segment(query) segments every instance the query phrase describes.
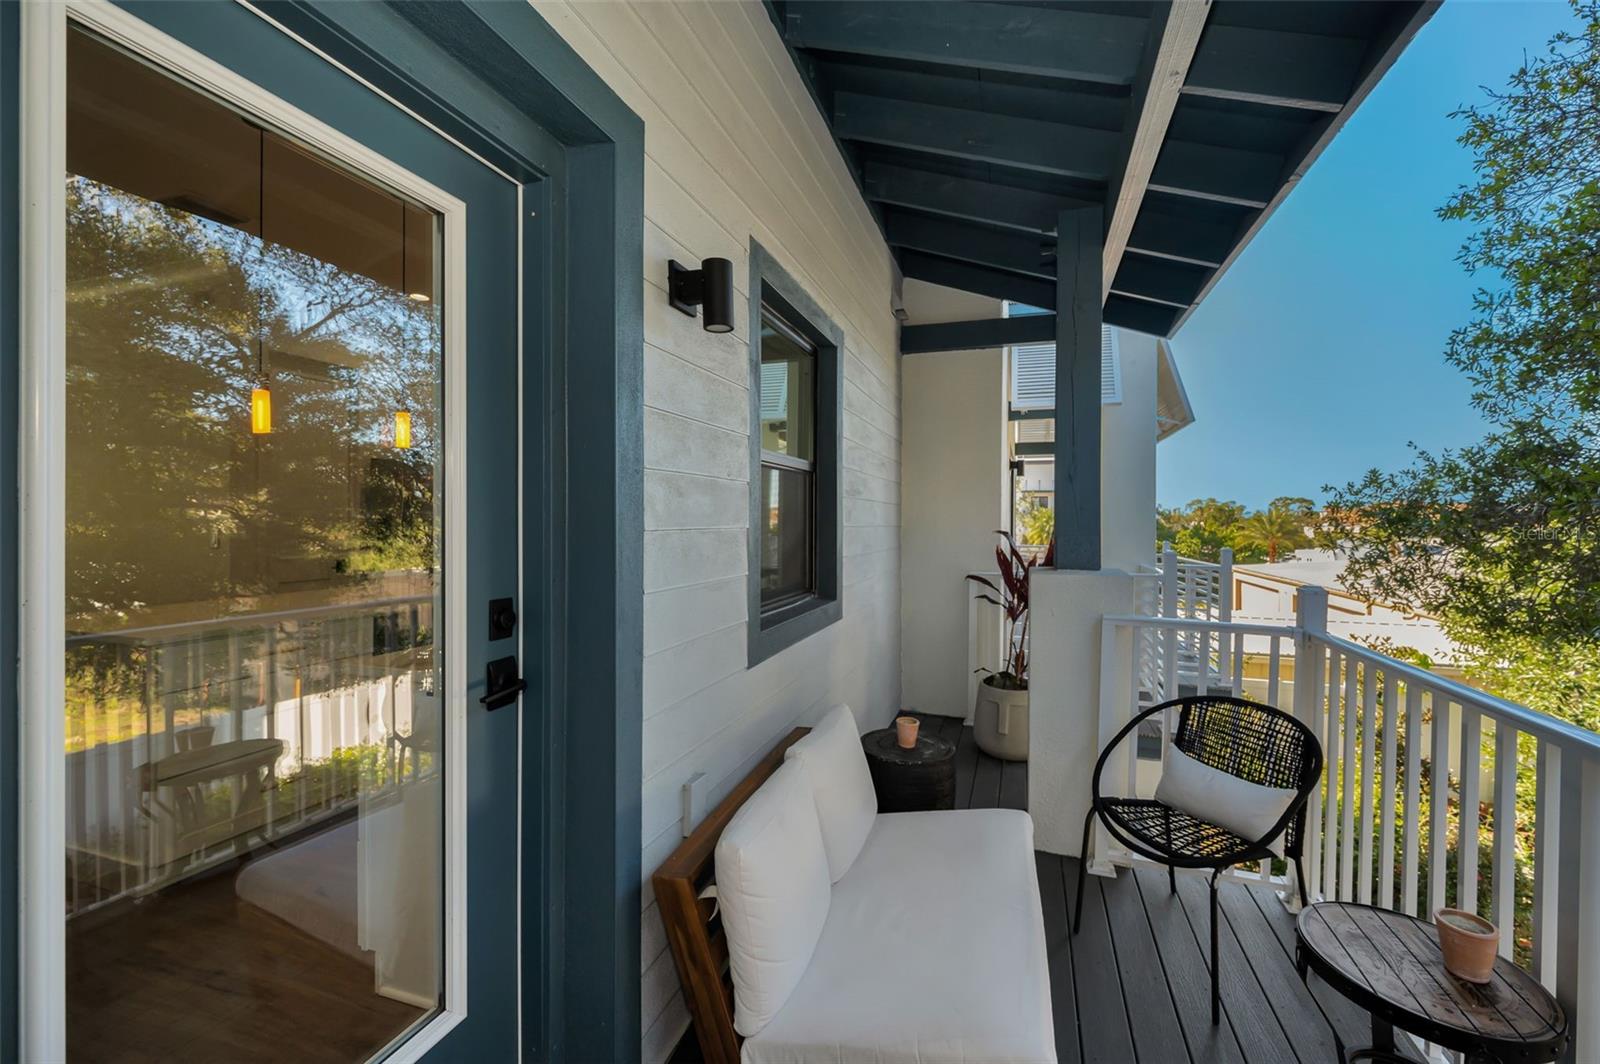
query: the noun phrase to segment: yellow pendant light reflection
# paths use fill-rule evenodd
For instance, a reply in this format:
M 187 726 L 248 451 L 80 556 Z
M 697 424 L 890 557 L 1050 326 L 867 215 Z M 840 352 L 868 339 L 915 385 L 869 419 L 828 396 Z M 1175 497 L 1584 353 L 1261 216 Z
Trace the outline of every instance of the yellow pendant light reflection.
M 412 446 L 411 413 L 406 410 L 397 410 L 394 415 L 393 444 L 396 449 L 408 449 Z
M 264 385 L 253 388 L 251 395 L 251 434 L 259 435 L 270 434 L 272 430 L 271 390 Z

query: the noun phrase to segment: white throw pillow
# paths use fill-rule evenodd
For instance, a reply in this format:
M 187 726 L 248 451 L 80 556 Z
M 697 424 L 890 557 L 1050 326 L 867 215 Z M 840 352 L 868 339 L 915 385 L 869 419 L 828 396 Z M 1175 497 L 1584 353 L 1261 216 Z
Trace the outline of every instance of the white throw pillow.
M 1252 783 L 1207 765 L 1186 755 L 1174 745 L 1168 748 L 1166 762 L 1154 795 L 1157 801 L 1234 833 L 1248 842 L 1256 841 L 1274 826 L 1294 799 L 1298 791 L 1291 788 L 1273 788 Z M 1284 856 L 1284 836 L 1280 833 L 1267 847 L 1277 857 Z
M 734 1029 L 747 1038 L 758 1033 L 782 1008 L 807 969 L 826 920 L 831 894 L 828 867 L 810 784 L 802 763 L 786 761 L 745 803 L 723 831 L 714 853 L 717 895 L 728 940 L 735 999 Z
M 878 812 L 877 799 L 855 719 L 848 706 L 838 704 L 808 734 L 788 749 L 785 759 L 803 762 L 813 790 L 832 883 L 840 881 L 860 852 Z

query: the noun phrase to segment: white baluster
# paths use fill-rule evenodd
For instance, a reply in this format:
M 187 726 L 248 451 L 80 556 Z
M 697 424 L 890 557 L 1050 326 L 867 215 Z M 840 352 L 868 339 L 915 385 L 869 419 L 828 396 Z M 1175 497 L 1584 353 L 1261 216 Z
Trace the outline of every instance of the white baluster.
M 1431 691 L 1432 719 L 1432 757 L 1430 769 L 1431 788 L 1430 799 L 1430 869 L 1427 917 L 1446 905 L 1448 841 L 1447 836 L 1447 816 L 1449 796 L 1449 754 L 1450 702 L 1437 691 Z
M 1394 908 L 1394 859 L 1396 803 L 1397 799 L 1396 775 L 1400 718 L 1398 680 L 1392 671 L 1385 671 L 1382 678 L 1383 732 L 1381 743 L 1381 790 L 1377 796 L 1380 812 L 1380 832 L 1378 860 L 1378 895 L 1376 905 L 1385 908 Z
M 1405 733 L 1406 737 L 1406 765 L 1404 777 L 1404 797 L 1401 912 L 1411 916 L 1416 916 L 1419 879 L 1419 843 L 1422 832 L 1420 816 L 1422 724 L 1422 689 L 1415 681 L 1408 679 L 1406 685 Z
M 1324 813 L 1323 890 L 1327 900 L 1339 900 L 1338 885 L 1339 853 L 1339 769 L 1342 752 L 1341 711 L 1339 703 L 1342 675 L 1343 655 L 1333 650 L 1329 656 L 1327 688 L 1327 732 L 1324 747 L 1327 764 Z
M 1493 890 L 1492 910 L 1489 918 L 1498 925 L 1500 932 L 1500 954 L 1508 959 L 1513 957 L 1516 891 L 1515 886 L 1516 788 L 1518 769 L 1517 730 L 1505 720 L 1497 720 L 1495 724 L 1496 745 L 1493 782 L 1494 789 Z
M 1480 819 L 1479 799 L 1481 766 L 1481 716 L 1476 707 L 1463 704 L 1461 721 L 1460 802 L 1458 813 L 1458 855 L 1457 908 L 1477 913 L 1478 854 Z
M 1376 713 L 1377 679 L 1373 663 L 1363 663 L 1362 673 L 1361 770 L 1359 784 L 1360 828 L 1359 881 L 1356 897 L 1360 903 L 1370 905 L 1372 901 L 1372 890 L 1374 831 L 1373 816 L 1375 803 L 1379 799 L 1374 787 L 1374 767 L 1376 751 Z
M 1560 857 L 1559 842 L 1562 836 L 1562 807 L 1560 789 L 1562 754 L 1561 747 L 1542 739 L 1539 743 L 1536 771 L 1534 881 L 1532 921 L 1532 952 L 1533 974 L 1551 991 L 1555 991 L 1559 910 L 1557 902 Z

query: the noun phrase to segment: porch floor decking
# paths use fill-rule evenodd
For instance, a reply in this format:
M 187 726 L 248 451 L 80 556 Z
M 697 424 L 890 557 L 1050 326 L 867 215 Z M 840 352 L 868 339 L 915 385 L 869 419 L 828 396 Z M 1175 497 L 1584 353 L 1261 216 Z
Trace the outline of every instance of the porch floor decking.
M 1122 870 L 1116 878 L 1087 877 L 1083 926 L 1075 938 L 1070 931 L 1070 910 L 1077 877 L 1077 859 L 1037 852 L 1048 951 L 1058 1059 L 1063 1064 L 1085 1062 L 1323 1064 L 1338 1060 L 1334 1030 L 1348 1048 L 1370 1043 L 1369 1016 L 1312 977 L 1309 991 L 1293 968 L 1294 920 L 1273 892 L 1233 881 L 1219 889 L 1223 1021 L 1215 1029 L 1210 1022 L 1208 897 L 1202 876 L 1179 874 L 1177 898 L 1172 896 L 1163 870 Z M 957 806 L 974 808 L 1027 807 L 1027 763 L 1000 762 L 977 749 L 972 730 L 956 718 L 923 716 L 923 729 L 957 743 Z

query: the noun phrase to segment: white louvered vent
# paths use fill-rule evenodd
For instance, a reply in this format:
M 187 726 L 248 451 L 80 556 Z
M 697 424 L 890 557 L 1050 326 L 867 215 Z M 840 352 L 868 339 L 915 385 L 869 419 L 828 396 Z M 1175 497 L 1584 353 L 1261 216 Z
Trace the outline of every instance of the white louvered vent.
M 1012 383 L 1010 400 L 1013 409 L 1055 408 L 1055 345 L 1051 343 L 1017 345 L 1011 348 Z M 1103 404 L 1116 404 L 1122 402 L 1122 387 L 1119 352 L 1116 335 L 1110 327 L 1103 326 L 1101 338 L 1101 371 L 1102 389 L 1101 400 Z

